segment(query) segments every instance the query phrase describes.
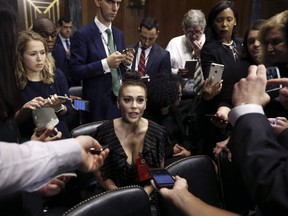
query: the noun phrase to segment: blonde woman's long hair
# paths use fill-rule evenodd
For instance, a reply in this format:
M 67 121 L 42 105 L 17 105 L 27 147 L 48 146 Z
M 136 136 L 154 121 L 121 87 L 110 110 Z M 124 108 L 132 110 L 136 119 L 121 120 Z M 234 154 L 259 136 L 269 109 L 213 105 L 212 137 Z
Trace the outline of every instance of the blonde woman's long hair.
M 48 84 L 54 83 L 54 79 L 55 63 L 53 57 L 48 55 L 48 48 L 45 39 L 37 33 L 33 31 L 30 30 L 20 31 L 18 38 L 17 48 L 16 65 L 16 76 L 19 81 L 20 89 L 24 89 L 27 84 L 28 79 L 27 72 L 24 66 L 23 59 L 24 52 L 26 51 L 28 42 L 33 41 L 40 41 L 43 43 L 45 50 L 46 55 L 46 59 L 44 63 L 44 67 L 42 71 L 41 72 L 41 78 L 43 82 L 43 83 Z

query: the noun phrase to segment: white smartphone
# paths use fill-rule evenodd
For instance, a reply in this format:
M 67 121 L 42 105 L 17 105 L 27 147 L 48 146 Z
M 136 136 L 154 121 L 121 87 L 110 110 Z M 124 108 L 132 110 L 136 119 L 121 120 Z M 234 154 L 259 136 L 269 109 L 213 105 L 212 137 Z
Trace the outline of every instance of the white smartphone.
M 214 85 L 220 81 L 221 81 L 224 69 L 224 65 L 223 64 L 211 63 L 209 74 L 209 78 L 212 77 L 213 77 L 213 80 L 212 85 Z

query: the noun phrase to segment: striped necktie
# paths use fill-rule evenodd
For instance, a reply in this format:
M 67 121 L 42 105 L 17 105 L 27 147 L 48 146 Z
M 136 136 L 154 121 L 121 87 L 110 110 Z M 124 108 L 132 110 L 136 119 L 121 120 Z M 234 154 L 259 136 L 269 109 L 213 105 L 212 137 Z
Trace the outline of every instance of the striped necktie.
M 196 69 L 194 75 L 194 92 L 196 95 L 200 95 L 203 89 L 204 83 L 204 79 L 201 65 L 201 61 L 199 59 L 196 66 Z
M 146 75 L 145 74 L 145 48 L 141 48 L 142 50 L 140 56 L 138 67 L 138 71 L 141 75 L 142 76 Z
M 112 91 L 115 96 L 118 96 L 119 91 L 120 87 L 120 82 L 119 73 L 117 68 L 111 68 L 112 84 Z M 111 29 L 108 28 L 104 31 L 107 33 L 108 39 L 108 43 L 107 45 L 109 49 L 109 54 L 115 52 L 115 48 L 113 38 Z

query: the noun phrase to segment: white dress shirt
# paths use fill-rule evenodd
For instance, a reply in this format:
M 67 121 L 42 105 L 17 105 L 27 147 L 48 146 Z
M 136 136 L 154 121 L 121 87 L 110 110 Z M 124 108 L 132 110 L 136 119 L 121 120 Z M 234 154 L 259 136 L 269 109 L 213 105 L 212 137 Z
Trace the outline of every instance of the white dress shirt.
M 45 142 L 31 141 L 21 144 L 15 144 L 3 142 L 0 142 L 0 197 L 19 191 L 34 191 L 38 189 L 43 185 L 47 183 L 57 175 L 69 171 L 75 170 L 80 164 L 82 160 L 81 147 L 79 143 L 74 139 L 66 139 L 52 142 Z
M 181 69 L 185 68 L 185 65 L 186 61 L 189 61 L 193 59 L 193 54 L 192 56 L 193 51 L 192 47 L 188 46 L 187 40 L 185 35 L 182 35 L 171 39 L 166 48 L 166 50 L 170 52 L 171 65 L 172 69 L 172 73 L 177 74 L 179 69 Z M 205 37 L 204 33 L 201 37 L 200 41 L 202 45 L 205 43 Z

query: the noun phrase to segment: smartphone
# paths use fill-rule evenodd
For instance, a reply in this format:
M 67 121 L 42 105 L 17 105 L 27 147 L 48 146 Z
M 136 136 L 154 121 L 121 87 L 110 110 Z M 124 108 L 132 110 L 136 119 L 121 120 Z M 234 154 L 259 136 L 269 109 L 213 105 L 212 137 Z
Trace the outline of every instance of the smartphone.
M 149 75 L 145 75 L 141 77 L 141 78 L 144 83 L 146 83 L 150 81 L 150 79 Z
M 67 101 L 72 101 L 72 99 L 68 97 L 64 96 L 58 96 L 58 98 L 62 101 L 66 102 Z
M 224 65 L 222 64 L 212 63 L 210 67 L 209 74 L 209 78 L 212 77 L 213 77 L 213 80 L 212 85 L 214 85 L 220 81 L 221 81 L 224 69 Z
M 128 52 L 134 52 L 134 48 L 125 48 L 122 52 L 122 54 L 126 54 Z
M 173 188 L 174 183 L 175 181 L 171 174 L 164 168 L 151 168 L 150 167 L 149 172 L 157 188 L 159 188 L 159 189 L 163 187 L 169 188 Z
M 267 80 L 273 79 L 280 78 L 280 73 L 278 67 L 268 67 L 267 69 L 266 67 Z M 266 87 L 266 91 L 270 96 L 275 97 L 273 96 L 278 97 L 278 92 L 282 87 L 282 85 L 267 85 Z
M 89 111 L 89 101 L 80 99 L 74 99 L 73 102 L 74 109 L 75 108 L 78 110 L 85 111 Z
M 188 71 L 187 79 L 188 78 L 194 78 L 194 75 L 196 67 L 198 61 L 196 60 L 189 60 L 191 61 L 186 61 L 185 64 L 185 69 L 189 70 Z

